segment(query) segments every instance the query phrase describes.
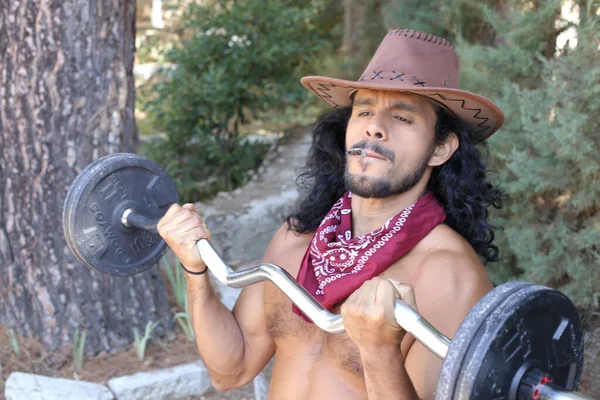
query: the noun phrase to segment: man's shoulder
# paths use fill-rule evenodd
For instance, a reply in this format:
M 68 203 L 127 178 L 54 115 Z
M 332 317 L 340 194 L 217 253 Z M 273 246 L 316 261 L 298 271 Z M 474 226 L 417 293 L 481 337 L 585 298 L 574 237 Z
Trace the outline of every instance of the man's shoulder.
M 479 257 L 468 241 L 444 223 L 431 230 L 433 231 L 417 245 L 407 261 L 411 263 L 411 268 L 415 268 L 415 278 L 414 285 L 416 290 L 437 293 L 436 298 L 450 298 L 463 297 L 463 301 L 469 303 L 479 298 L 492 288 L 489 276 Z
M 428 247 L 424 252 L 420 268 L 420 272 L 423 277 L 430 277 L 433 275 L 446 276 L 444 277 L 455 276 L 458 278 L 480 278 L 489 279 L 487 272 L 481 260 L 476 252 L 467 240 L 447 225 L 441 224 L 433 230 L 429 236 L 425 239 Z
M 264 255 L 263 261 L 279 265 L 287 270 L 295 265 L 294 261 L 298 261 L 297 263 L 299 268 L 299 263 L 304 255 L 314 235 L 314 232 L 306 233 L 299 233 L 290 227 L 286 221 L 279 228 L 275 233 Z
M 275 233 L 272 240 L 271 244 L 281 249 L 286 250 L 291 250 L 298 247 L 306 247 L 310 242 L 314 236 L 314 232 L 304 233 L 300 233 L 297 231 L 286 222 L 284 222 Z

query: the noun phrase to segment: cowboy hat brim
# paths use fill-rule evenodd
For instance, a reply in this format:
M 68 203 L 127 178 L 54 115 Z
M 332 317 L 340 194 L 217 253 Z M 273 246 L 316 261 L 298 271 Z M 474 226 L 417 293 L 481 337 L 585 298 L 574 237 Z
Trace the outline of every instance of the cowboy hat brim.
M 476 141 L 483 141 L 497 131 L 504 121 L 504 115 L 500 108 L 487 98 L 464 90 L 445 87 L 422 87 L 415 85 L 398 86 L 383 82 L 372 81 L 366 82 L 345 80 L 321 76 L 307 76 L 301 79 L 301 84 L 330 106 L 336 108 L 352 106 L 351 94 L 359 89 L 370 89 L 403 92 L 418 95 L 446 108 L 470 127 Z

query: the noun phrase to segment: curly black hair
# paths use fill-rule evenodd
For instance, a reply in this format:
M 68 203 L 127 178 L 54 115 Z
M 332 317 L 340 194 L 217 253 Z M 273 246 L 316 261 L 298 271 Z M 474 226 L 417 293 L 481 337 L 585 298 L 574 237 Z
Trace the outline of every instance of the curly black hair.
M 488 222 L 488 207 L 501 208 L 506 196 L 501 190 L 490 183 L 487 176 L 483 158 L 477 146 L 488 152 L 485 143 L 476 143 L 467 126 L 441 107 L 435 106 L 437 118 L 435 128 L 435 145 L 444 143 L 451 132 L 455 133 L 459 140 L 459 147 L 447 162 L 440 166 L 434 168 L 426 189 L 432 192 L 443 207 L 447 217 L 445 223 L 461 235 L 468 241 L 485 263 L 498 261 L 500 257 L 498 247 L 493 243 L 495 236 L 494 230 L 503 229 Z M 307 157 L 305 169 L 297 179 L 302 195 L 295 212 L 287 217 L 288 229 L 301 233 L 314 232 L 333 205 L 346 191 L 344 176 L 346 159 L 345 146 L 346 129 L 351 115 L 351 107 L 331 110 L 319 118 L 312 128 L 313 141 Z

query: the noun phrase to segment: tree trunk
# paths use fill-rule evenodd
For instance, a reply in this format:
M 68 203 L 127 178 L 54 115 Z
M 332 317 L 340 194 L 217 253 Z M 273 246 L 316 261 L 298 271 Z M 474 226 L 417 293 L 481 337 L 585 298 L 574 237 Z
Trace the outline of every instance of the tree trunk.
M 382 16 L 382 0 L 344 0 L 344 27 L 342 47 L 341 50 L 346 59 L 346 64 L 343 69 L 343 77 L 351 79 L 358 79 L 370 60 L 384 36 L 386 32 Z
M 133 327 L 144 327 L 149 320 L 160 321 L 163 329 L 171 328 L 172 322 L 163 283 L 157 268 L 131 278 L 110 277 L 85 268 L 68 250 L 61 227 L 61 211 L 68 187 L 79 171 L 95 159 L 110 153 L 135 150 L 138 140 L 134 117 L 135 98 L 133 72 L 136 0 L 68 0 L 58 1 L 36 0 L 5 0 L 0 4 L 0 324 L 12 327 L 23 335 L 38 337 L 51 350 L 69 342 L 76 328 L 87 329 L 86 352 L 110 351 L 131 341 Z

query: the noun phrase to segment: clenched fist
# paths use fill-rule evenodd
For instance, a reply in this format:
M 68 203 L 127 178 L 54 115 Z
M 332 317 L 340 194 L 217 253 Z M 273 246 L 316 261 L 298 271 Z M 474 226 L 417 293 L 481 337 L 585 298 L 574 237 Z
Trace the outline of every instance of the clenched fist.
M 168 210 L 166 214 L 161 218 L 157 225 L 158 232 L 175 254 L 186 269 L 195 272 L 203 271 L 206 267 L 199 255 L 195 245 L 197 241 L 204 238 L 210 239 L 211 235 L 206 225 L 199 214 L 197 213 L 193 204 L 186 204 L 182 206 L 174 203 Z
M 416 303 L 414 291 L 411 285 L 396 283 L 386 279 L 377 277 L 364 282 L 362 286 L 353 293 L 341 307 L 341 312 L 346 333 L 356 343 L 359 348 L 371 349 L 376 347 L 394 345 L 399 345 L 407 332 L 399 326 L 395 319 L 394 313 L 395 299 L 399 298 L 416 310 Z

